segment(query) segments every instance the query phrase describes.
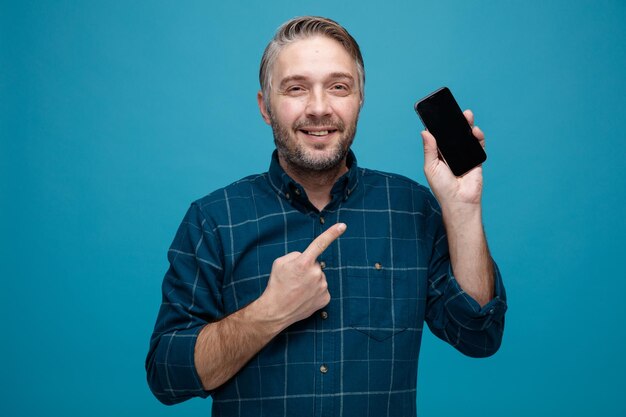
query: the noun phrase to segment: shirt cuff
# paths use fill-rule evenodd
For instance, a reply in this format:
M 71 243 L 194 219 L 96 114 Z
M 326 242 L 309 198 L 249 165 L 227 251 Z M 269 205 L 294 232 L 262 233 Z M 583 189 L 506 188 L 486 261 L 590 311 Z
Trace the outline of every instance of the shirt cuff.
M 445 306 L 450 318 L 459 326 L 468 330 L 475 331 L 481 331 L 490 327 L 494 322 L 501 323 L 507 310 L 506 295 L 500 272 L 495 262 L 493 262 L 494 278 L 494 298 L 481 308 L 478 302 L 465 292 L 459 285 L 457 281 L 452 274 L 451 266 L 449 270 L 450 277 L 451 293 L 455 294 L 446 301 Z
M 162 336 L 160 342 L 166 348 L 162 350 L 162 357 L 157 359 L 156 365 L 159 369 L 159 374 L 165 376 L 162 382 L 162 388 L 165 392 L 155 394 L 175 399 L 183 400 L 192 397 L 198 396 L 204 398 L 208 397 L 212 392 L 205 391 L 203 387 L 195 366 L 195 346 L 197 338 L 202 326 L 196 328 L 181 330 Z

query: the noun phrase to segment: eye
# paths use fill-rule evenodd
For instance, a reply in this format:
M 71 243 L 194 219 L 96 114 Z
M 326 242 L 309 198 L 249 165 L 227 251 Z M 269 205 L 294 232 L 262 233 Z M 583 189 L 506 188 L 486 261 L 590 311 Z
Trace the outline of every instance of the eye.
M 337 84 L 333 84 L 330 88 L 330 91 L 335 94 L 343 96 L 343 95 L 347 95 L 350 93 L 350 89 L 348 85 L 341 83 L 335 83 Z
M 301 94 L 305 91 L 304 87 L 303 87 L 299 85 L 293 85 L 295 86 L 291 86 L 286 89 L 286 93 L 289 95 L 297 95 Z

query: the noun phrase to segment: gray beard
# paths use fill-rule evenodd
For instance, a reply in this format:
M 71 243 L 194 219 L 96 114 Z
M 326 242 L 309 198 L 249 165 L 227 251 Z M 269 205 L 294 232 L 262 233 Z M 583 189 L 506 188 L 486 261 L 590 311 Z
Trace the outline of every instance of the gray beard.
M 356 122 L 347 128 L 341 121 L 337 122 L 333 122 L 329 119 L 320 119 L 315 122 L 308 122 L 296 124 L 293 130 L 317 126 L 331 126 L 337 129 L 341 136 L 335 147 L 334 152 L 324 159 L 314 158 L 307 154 L 305 149 L 292 138 L 293 131 L 281 126 L 270 114 L 271 124 L 273 131 L 274 141 L 279 154 L 283 161 L 297 171 L 301 172 L 312 171 L 318 173 L 333 171 L 339 168 L 347 155 L 356 133 Z

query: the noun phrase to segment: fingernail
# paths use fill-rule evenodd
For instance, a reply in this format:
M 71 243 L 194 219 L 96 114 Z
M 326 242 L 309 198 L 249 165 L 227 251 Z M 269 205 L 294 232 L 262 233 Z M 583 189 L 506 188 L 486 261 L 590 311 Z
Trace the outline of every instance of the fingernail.
M 338 231 L 341 232 L 345 231 L 347 227 L 347 225 L 343 223 L 339 223 L 337 227 Z

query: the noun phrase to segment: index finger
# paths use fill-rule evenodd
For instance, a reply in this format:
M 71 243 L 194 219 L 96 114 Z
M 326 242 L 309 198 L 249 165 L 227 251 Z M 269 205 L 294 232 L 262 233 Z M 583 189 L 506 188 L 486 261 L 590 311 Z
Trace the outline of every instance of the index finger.
M 313 241 L 305 250 L 301 255 L 314 263 L 316 260 L 328 247 L 332 243 L 344 233 L 347 227 L 345 223 L 337 223 L 313 240 Z

